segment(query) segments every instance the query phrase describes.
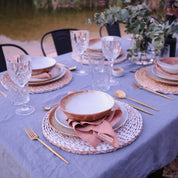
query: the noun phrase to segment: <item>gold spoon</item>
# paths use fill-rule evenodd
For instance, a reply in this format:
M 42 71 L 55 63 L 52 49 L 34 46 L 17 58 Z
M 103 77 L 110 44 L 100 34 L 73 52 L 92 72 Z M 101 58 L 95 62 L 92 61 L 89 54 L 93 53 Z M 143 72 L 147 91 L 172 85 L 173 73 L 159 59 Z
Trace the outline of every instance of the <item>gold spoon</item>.
M 159 110 L 155 108 L 141 102 L 126 96 L 126 93 L 124 91 L 120 90 L 116 90 L 115 92 L 115 96 L 117 96 L 119 98 L 126 98 L 133 101 L 138 103 L 142 105 L 157 111 Z
M 78 69 L 77 68 L 77 66 L 70 67 L 64 64 L 58 63 L 58 62 L 56 63 L 64 67 L 65 67 L 71 71 Z
M 48 107 L 46 106 L 42 108 L 46 111 L 48 111 L 53 107 L 55 106 L 59 103 L 57 103 L 55 104 L 54 104 Z

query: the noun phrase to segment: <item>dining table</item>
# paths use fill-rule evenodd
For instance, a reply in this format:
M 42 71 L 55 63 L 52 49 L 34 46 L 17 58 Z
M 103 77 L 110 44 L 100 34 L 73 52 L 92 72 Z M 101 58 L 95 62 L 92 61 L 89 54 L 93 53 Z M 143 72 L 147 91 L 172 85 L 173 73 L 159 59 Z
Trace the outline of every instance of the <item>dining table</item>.
M 129 97 L 139 100 L 158 109 L 158 112 L 127 99 L 119 99 L 126 105 L 129 103 L 144 109 L 152 113 L 153 115 L 131 108 L 131 111 L 135 111 L 141 117 L 141 129 L 138 135 L 133 141 L 122 147 L 109 152 L 103 153 L 84 154 L 76 153 L 63 149 L 50 142 L 44 135 L 42 126 L 44 118 L 51 111 L 46 111 L 42 108 L 57 103 L 70 91 L 92 90 L 90 72 L 88 75 L 80 76 L 75 71 L 71 71 L 72 75 L 72 80 L 64 86 L 58 89 L 46 92 L 30 93 L 30 104 L 35 107 L 35 112 L 27 116 L 20 116 L 15 114 L 15 110 L 17 106 L 11 105 L 9 97 L 6 98 L 0 94 L 0 178 L 7 178 L 72 178 L 121 178 L 125 177 L 130 178 L 143 178 L 172 162 L 178 155 L 178 94 L 165 94 L 173 99 L 173 101 L 142 89 L 135 89 L 131 83 L 135 82 L 135 73 L 129 71 L 141 67 L 133 63 L 126 58 L 123 62 L 113 65 L 124 69 L 124 74 L 120 77 L 115 77 L 119 84 L 115 86 L 111 86 L 109 90 L 105 92 L 114 97 L 114 93 L 117 89 L 125 91 Z M 29 127 L 33 129 L 38 136 L 47 144 L 66 159 L 70 163 L 67 164 L 57 157 L 39 142 L 30 140 L 24 130 Z M 80 64 L 72 59 L 72 52 L 55 57 L 56 61 L 71 66 L 76 66 L 80 69 Z M 131 44 L 129 35 L 121 38 L 122 49 L 126 52 Z M 8 94 L 8 91 L 0 84 L 0 90 Z M 84 65 L 85 70 L 90 71 L 89 65 Z M 7 72 L 0 72 L 0 79 Z M 176 56 L 178 56 L 178 43 L 177 45 Z

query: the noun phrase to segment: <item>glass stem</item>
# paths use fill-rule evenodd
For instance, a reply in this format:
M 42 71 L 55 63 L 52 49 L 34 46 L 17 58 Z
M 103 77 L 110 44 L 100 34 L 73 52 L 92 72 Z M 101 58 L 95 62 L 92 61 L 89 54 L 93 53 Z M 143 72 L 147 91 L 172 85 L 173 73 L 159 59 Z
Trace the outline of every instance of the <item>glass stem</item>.
M 110 80 L 112 80 L 112 71 L 114 63 L 115 62 L 111 62 L 110 65 Z
M 83 71 L 83 54 L 80 54 L 80 70 Z

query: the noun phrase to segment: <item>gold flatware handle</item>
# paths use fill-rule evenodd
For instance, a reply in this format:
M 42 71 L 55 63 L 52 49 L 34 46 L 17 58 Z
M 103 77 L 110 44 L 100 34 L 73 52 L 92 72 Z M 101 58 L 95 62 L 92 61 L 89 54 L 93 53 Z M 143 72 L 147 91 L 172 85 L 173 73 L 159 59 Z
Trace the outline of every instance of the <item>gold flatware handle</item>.
M 141 111 L 146 113 L 152 115 L 152 113 L 143 109 L 138 107 L 131 104 L 129 104 L 130 106 Z
M 39 138 L 36 139 L 39 141 L 47 148 L 58 157 L 66 163 L 68 164 L 70 163 L 66 160 L 59 154 L 48 145 Z
M 145 87 L 141 87 L 144 89 L 151 92 L 166 98 L 171 100 L 175 100 L 172 98 L 167 96 L 155 91 Z
M 7 94 L 6 94 L 2 91 L 0 89 L 0 93 L 6 98 L 7 98 Z
M 159 110 L 155 108 L 146 104 L 132 98 L 128 97 L 126 97 L 126 98 L 138 103 L 142 105 L 157 111 Z
M 127 104 L 136 109 L 146 113 L 152 115 L 152 113 L 143 109 L 138 107 L 131 104 L 128 104 L 127 102 Z M 123 101 L 118 100 L 120 99 L 115 98 L 114 99 L 119 101 L 121 102 Z
M 77 67 L 76 66 L 70 67 L 64 64 L 57 62 L 57 64 L 62 66 L 65 67 L 71 71 L 76 70 Z

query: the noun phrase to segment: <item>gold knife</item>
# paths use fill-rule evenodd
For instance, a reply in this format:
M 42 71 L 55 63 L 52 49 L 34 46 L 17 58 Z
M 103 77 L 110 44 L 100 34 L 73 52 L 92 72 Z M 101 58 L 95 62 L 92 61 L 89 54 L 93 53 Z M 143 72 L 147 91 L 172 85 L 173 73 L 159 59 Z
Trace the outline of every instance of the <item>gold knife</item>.
M 127 104 L 136 109 L 151 115 L 154 115 L 152 113 L 143 109 L 131 104 L 127 103 Z M 118 99 L 114 97 L 115 101 L 116 100 L 121 102 L 123 102 Z

